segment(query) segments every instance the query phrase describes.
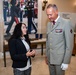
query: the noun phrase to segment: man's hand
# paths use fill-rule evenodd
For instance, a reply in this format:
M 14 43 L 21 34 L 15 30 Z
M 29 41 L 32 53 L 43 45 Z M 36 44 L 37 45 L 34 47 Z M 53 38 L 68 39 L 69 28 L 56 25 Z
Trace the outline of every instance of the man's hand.
M 62 70 L 66 70 L 68 68 L 68 64 L 66 64 L 62 63 L 61 66 Z
M 47 55 L 46 57 L 45 55 L 45 63 L 48 65 Z

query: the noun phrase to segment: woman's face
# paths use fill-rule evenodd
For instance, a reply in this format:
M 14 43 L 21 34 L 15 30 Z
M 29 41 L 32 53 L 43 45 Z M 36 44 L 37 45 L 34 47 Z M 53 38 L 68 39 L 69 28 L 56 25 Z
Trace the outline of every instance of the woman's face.
M 22 24 L 21 31 L 22 29 L 22 36 L 26 35 L 27 34 L 27 30 L 26 25 Z

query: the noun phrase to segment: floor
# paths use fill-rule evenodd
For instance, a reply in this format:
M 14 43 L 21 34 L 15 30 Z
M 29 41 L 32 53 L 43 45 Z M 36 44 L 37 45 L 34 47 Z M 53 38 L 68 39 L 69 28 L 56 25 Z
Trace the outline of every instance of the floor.
M 38 51 L 37 49 L 35 58 L 32 58 L 32 74 L 30 75 L 49 75 L 48 67 L 45 63 L 45 51 L 43 56 L 42 57 L 40 51 Z M 9 55 L 8 57 L 7 55 L 7 65 L 5 68 L 4 65 L 3 59 L 0 59 L 0 75 L 13 75 L 12 67 L 11 66 L 12 62 Z M 66 71 L 65 75 L 76 75 L 76 56 L 72 56 L 71 60 L 71 64 L 70 62 L 69 67 Z

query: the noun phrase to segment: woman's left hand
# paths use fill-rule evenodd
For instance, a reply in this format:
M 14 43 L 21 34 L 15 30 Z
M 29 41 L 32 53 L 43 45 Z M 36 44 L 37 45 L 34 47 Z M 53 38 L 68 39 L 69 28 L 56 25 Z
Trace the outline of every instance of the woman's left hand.
M 36 53 L 36 51 L 34 50 L 31 51 L 32 56 L 34 56 Z

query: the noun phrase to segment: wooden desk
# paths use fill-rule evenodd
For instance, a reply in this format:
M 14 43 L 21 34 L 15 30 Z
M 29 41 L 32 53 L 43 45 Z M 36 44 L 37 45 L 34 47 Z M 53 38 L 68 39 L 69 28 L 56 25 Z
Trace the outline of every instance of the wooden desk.
M 43 45 L 46 44 L 46 38 L 41 38 L 43 39 L 39 39 L 31 41 L 31 44 L 34 45 L 41 45 L 41 55 L 43 55 Z
M 32 47 L 34 45 L 41 45 L 41 55 L 43 55 L 43 45 L 46 44 L 46 38 L 44 38 L 40 39 L 32 40 L 31 43 Z M 5 39 L 4 43 L 5 41 L 4 50 L 5 52 L 5 48 L 8 52 L 8 47 L 7 49 L 8 45 L 8 43 Z M 35 46 L 35 48 L 36 48 L 36 47 Z

